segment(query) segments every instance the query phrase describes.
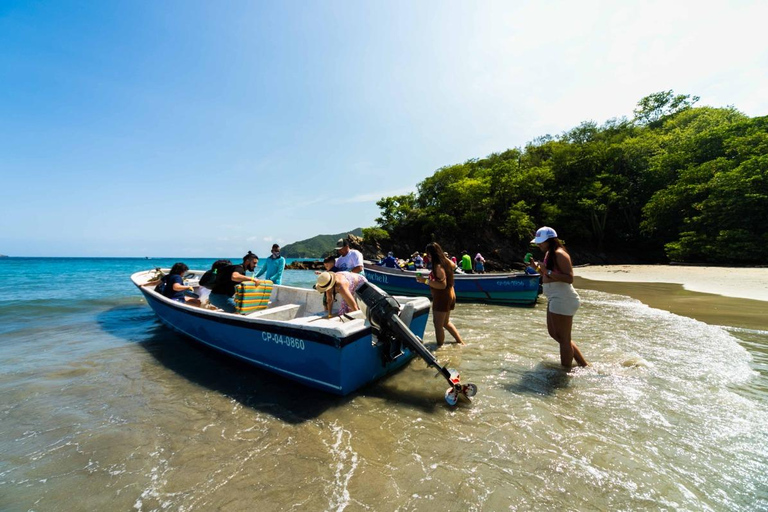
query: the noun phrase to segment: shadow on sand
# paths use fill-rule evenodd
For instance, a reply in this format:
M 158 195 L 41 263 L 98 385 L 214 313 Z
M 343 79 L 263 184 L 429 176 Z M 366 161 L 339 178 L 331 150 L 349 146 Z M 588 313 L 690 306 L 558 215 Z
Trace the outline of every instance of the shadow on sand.
M 313 419 L 330 409 L 345 405 L 357 396 L 373 397 L 399 404 L 405 403 L 429 412 L 440 406 L 442 397 L 417 390 L 400 391 L 396 387 L 384 384 L 392 375 L 364 387 L 360 390 L 347 396 L 337 396 L 313 389 L 221 353 L 173 331 L 162 324 L 148 306 L 132 306 L 113 307 L 98 316 L 98 323 L 106 332 L 142 347 L 161 364 L 189 381 L 236 400 L 244 406 L 263 412 L 288 423 L 297 424 Z

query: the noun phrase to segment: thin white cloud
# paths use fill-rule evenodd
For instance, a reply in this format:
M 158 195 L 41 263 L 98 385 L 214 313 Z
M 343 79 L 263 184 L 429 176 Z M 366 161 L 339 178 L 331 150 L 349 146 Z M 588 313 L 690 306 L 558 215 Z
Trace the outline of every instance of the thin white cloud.
M 363 203 L 375 202 L 385 197 L 395 196 L 408 194 L 416 191 L 415 187 L 409 187 L 394 190 L 373 192 L 364 194 L 359 194 L 355 196 L 346 198 L 338 199 L 331 201 L 334 204 Z

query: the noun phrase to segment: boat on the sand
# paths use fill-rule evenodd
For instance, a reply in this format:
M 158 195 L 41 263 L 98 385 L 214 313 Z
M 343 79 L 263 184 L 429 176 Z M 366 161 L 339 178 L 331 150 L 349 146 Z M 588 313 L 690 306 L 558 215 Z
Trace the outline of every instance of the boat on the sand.
M 540 274 L 527 274 L 523 272 L 512 272 L 514 273 L 454 274 L 454 289 L 458 302 L 477 302 L 493 304 L 529 306 L 535 304 L 540 293 Z M 367 260 L 364 264 L 365 275 L 367 279 L 387 292 L 396 295 L 430 297 L 431 295 L 429 287 L 416 281 L 416 276 L 419 271 L 413 271 L 379 266 Z M 422 268 L 421 272 L 425 277 L 430 271 Z
M 314 290 L 281 285 L 273 285 L 267 308 L 245 315 L 229 313 L 174 301 L 155 291 L 154 286 L 158 274 L 157 269 L 138 272 L 130 277 L 163 324 L 186 336 L 216 350 L 311 387 L 343 396 L 402 367 L 417 354 L 407 343 L 396 343 L 392 336 L 383 335 L 379 327 L 369 321 L 366 304 L 358 298 L 360 310 L 340 316 L 327 317 L 321 294 Z M 397 297 L 395 315 L 420 341 L 424 334 L 430 307 L 429 299 L 416 297 Z M 197 283 L 205 271 L 194 270 L 185 274 L 185 284 L 193 286 L 196 292 L 204 291 Z

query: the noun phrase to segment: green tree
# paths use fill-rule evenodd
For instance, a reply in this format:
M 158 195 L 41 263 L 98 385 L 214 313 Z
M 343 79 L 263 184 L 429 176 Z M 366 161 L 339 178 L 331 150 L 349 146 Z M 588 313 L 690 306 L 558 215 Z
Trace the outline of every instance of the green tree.
M 700 99 L 698 96 L 682 95 L 675 95 L 672 90 L 654 93 L 643 98 L 638 102 L 637 107 L 634 111 L 636 123 L 643 125 L 651 125 L 659 122 L 662 118 L 692 107 Z
M 430 239 L 440 240 L 450 251 L 490 242 L 514 257 L 525 253 L 533 230 L 542 224 L 553 225 L 577 243 L 568 244 L 572 250 L 601 248 L 659 259 L 664 256 L 683 261 L 759 261 L 765 259 L 766 233 L 768 146 L 768 118 L 749 118 L 733 108 L 693 107 L 699 98 L 665 91 L 642 98 L 631 121 L 624 118 L 613 119 L 600 126 L 589 120 L 557 137 L 542 136 L 520 149 L 510 149 L 439 169 L 417 185 L 417 194 L 385 198 L 377 203 L 383 212 L 377 223 L 396 241 L 418 247 Z

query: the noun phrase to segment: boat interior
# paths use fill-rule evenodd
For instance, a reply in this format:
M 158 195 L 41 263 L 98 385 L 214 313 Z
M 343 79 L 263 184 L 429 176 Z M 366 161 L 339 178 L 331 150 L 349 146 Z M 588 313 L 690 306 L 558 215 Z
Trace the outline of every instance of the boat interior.
M 368 324 L 366 313 L 367 305 L 355 296 L 359 310 L 338 316 L 338 304 L 334 305 L 333 315 L 328 319 L 323 302 L 323 294 L 311 289 L 280 285 L 273 286 L 267 308 L 244 315 L 225 312 L 214 307 L 207 303 L 207 296 L 210 290 L 199 286 L 199 281 L 205 271 L 191 270 L 185 274 L 184 281 L 186 285 L 194 287 L 195 293 L 199 295 L 203 305 L 181 304 L 165 297 L 154 290 L 159 275 L 157 269 L 137 273 L 132 276 L 133 282 L 147 292 L 158 296 L 161 300 L 171 302 L 182 308 L 204 309 L 217 315 L 231 315 L 247 321 L 288 323 L 295 327 L 327 329 L 349 333 L 361 328 Z M 402 307 L 400 317 L 405 324 L 409 325 L 417 308 L 428 306 L 428 299 L 417 297 L 396 297 Z M 166 275 L 170 269 L 158 269 Z

